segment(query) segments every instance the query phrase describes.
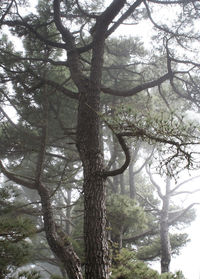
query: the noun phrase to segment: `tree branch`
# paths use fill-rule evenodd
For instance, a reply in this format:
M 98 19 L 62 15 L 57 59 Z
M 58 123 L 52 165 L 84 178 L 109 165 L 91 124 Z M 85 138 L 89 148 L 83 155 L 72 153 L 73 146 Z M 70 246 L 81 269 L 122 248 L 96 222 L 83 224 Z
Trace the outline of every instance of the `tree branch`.
M 200 203 L 193 203 L 188 206 L 188 207 L 181 211 L 181 213 L 174 218 L 168 221 L 168 225 L 170 226 L 174 224 L 176 222 L 183 216 L 185 215 L 185 213 L 195 205 L 199 205 Z
M 65 42 L 65 48 L 69 51 L 75 50 L 76 49 L 75 44 L 75 39 L 70 31 L 65 27 L 63 25 L 61 21 L 60 6 L 60 0 L 55 0 L 53 1 L 54 15 L 54 20 L 57 28 L 60 33 L 61 33 L 63 41 Z
M 148 0 L 148 2 L 159 4 L 169 5 L 172 4 L 179 4 L 192 3 L 199 2 L 199 0 L 166 0 L 168 1 L 164 0 Z
M 174 195 L 174 192 L 178 189 L 183 185 L 195 179 L 200 177 L 200 175 L 196 176 L 195 176 L 186 180 L 179 184 L 175 187 L 172 189 L 171 188 L 170 194 Z M 177 192 L 176 195 L 178 194 Z
M 8 6 L 6 10 L 2 16 L 0 20 L 0 27 L 2 24 L 4 19 L 9 12 L 9 11 L 11 8 L 14 2 L 14 0 L 11 0 L 11 2 Z
M 58 48 L 65 49 L 66 49 L 66 45 L 62 43 L 54 42 L 47 39 L 41 35 L 31 26 L 25 21 L 24 20 L 22 21 L 18 20 L 15 20 L 11 21 L 4 21 L 3 24 L 9 26 L 15 26 L 13 27 L 18 26 L 23 26 L 27 28 L 28 28 L 28 30 L 36 36 L 36 38 L 43 42 L 47 45 Z
M 67 97 L 77 100 L 79 99 L 79 94 L 68 89 L 63 86 L 52 80 L 44 79 L 40 77 L 40 81 L 41 80 L 45 82 L 49 85 L 56 89 L 57 90 L 59 90 L 61 92 Z
M 2 172 L 9 180 L 13 181 L 18 184 L 28 188 L 31 189 L 36 189 L 35 187 L 35 183 L 33 182 L 31 182 L 27 180 L 22 179 L 18 177 L 17 178 L 17 174 L 12 173 L 6 170 L 6 169 L 3 164 L 1 160 L 0 161 L 0 168 Z
M 144 238 L 146 236 L 152 235 L 151 236 L 158 234 L 159 231 L 154 228 L 151 229 L 144 232 L 128 238 L 124 238 L 123 241 L 123 242 L 128 243 L 134 242 L 140 239 L 140 238 Z
M 103 13 L 99 16 L 99 20 L 101 21 L 101 25 L 104 25 L 102 26 L 107 27 L 118 14 L 120 11 L 124 6 L 126 2 L 125 0 L 113 0 L 111 3 Z M 98 18 L 97 21 L 98 23 Z
M 146 166 L 148 162 L 151 158 L 153 154 L 154 150 L 155 149 L 153 149 L 150 155 L 146 158 L 144 162 L 138 169 L 139 170 L 133 171 L 134 176 L 135 175 L 138 174 L 144 167 L 145 166 Z
M 150 171 L 147 167 L 146 165 L 146 171 L 149 176 L 150 180 L 157 190 L 159 196 L 163 201 L 164 196 L 161 191 L 161 189 L 159 185 L 157 184 L 153 178 L 153 177 Z
M 101 89 L 103 93 L 118 96 L 127 97 L 135 95 L 140 92 L 146 89 L 152 88 L 156 86 L 158 86 L 167 80 L 169 80 L 171 76 L 170 75 L 169 73 L 166 74 L 157 79 L 156 80 L 144 83 L 133 88 L 128 90 L 116 90 L 108 88 L 102 87 Z
M 115 31 L 120 25 L 121 23 L 122 25 L 123 21 L 127 19 L 134 11 L 143 1 L 144 0 L 137 0 L 117 21 L 117 22 L 114 23 L 109 29 L 106 33 L 106 37 L 107 37 Z
M 124 152 L 126 158 L 124 164 L 118 169 L 111 171 L 105 171 L 104 169 L 103 174 L 103 176 L 106 177 L 111 176 L 115 176 L 120 174 L 124 172 L 128 166 L 130 162 L 131 158 L 130 154 L 129 149 L 126 144 L 125 141 L 121 135 L 117 134 L 116 135 L 116 136 L 121 147 Z

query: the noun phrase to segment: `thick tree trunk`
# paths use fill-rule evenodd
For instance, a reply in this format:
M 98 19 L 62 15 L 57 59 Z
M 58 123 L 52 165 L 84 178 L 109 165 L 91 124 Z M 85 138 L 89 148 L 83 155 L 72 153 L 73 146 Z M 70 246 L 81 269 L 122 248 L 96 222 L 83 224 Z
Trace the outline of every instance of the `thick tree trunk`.
M 81 95 L 78 114 L 77 139 L 77 145 L 83 165 L 84 177 L 83 192 L 84 190 L 84 235 L 86 255 L 85 271 L 86 279 L 108 279 L 108 248 L 106 234 L 106 224 L 105 191 L 105 180 L 102 175 L 103 169 L 103 159 L 101 147 L 101 143 L 99 133 L 99 117 L 97 112 L 99 111 L 99 91 L 97 88 L 95 93 L 94 90 L 88 88 L 88 91 Z

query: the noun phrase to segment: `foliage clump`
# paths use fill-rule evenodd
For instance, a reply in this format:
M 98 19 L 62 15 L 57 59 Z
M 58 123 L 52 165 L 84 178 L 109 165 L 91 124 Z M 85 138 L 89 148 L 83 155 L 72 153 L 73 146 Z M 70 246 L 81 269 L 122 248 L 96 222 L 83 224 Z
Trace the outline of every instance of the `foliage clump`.
M 137 260 L 135 252 L 133 252 L 127 249 L 123 248 L 115 257 L 115 265 L 112 267 L 111 272 L 112 272 L 111 279 L 185 279 L 181 271 L 176 272 L 175 274 L 171 273 L 165 273 L 160 275 L 158 272 L 148 267 L 148 265 L 141 261 Z

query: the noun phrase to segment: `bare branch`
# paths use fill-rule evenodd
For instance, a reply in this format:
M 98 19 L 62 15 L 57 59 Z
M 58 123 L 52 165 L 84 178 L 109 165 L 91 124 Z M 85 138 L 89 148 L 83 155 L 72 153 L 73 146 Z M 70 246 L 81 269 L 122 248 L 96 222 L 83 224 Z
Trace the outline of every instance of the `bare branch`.
M 164 198 L 163 194 L 162 194 L 160 186 L 157 184 L 153 178 L 152 173 L 151 175 L 150 169 L 147 168 L 147 165 L 146 167 L 146 171 L 149 176 L 150 179 L 152 183 L 155 187 L 157 190 L 159 196 L 162 200 Z
M 191 181 L 195 179 L 200 177 L 200 175 L 196 176 L 195 176 L 188 179 L 179 184 L 175 187 L 173 189 L 172 188 L 170 192 L 173 196 L 175 193 L 174 192 L 179 189 L 182 185 L 186 184 Z M 178 194 L 177 192 L 176 195 Z

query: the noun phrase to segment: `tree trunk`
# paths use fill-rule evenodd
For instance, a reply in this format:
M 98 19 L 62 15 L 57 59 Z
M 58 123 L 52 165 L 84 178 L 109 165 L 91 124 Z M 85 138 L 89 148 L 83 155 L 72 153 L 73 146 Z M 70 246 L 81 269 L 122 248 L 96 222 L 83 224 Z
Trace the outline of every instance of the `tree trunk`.
M 108 279 L 108 247 L 106 235 L 106 222 L 105 189 L 105 180 L 102 175 L 103 169 L 103 158 L 99 133 L 99 117 L 97 112 L 99 111 L 99 90 L 93 91 L 88 89 L 88 91 L 81 95 L 78 114 L 77 139 L 77 145 L 83 165 L 84 179 L 83 189 L 84 195 L 84 234 L 86 259 L 85 270 L 86 279 Z
M 66 233 L 69 235 L 71 235 L 71 223 L 70 225 L 71 219 L 71 208 L 72 210 L 71 203 L 71 189 L 68 189 L 67 192 L 68 197 L 67 198 L 67 205 L 66 214 L 67 218 L 66 225 Z
M 50 247 L 53 252 L 63 264 L 63 267 L 66 271 L 70 279 L 83 279 L 80 261 L 73 249 L 71 244 L 66 234 L 64 234 L 58 227 L 57 229 L 54 221 L 53 212 L 50 199 L 50 194 L 48 190 L 43 184 L 39 183 L 37 189 L 38 187 L 38 192 L 41 198 L 42 209 L 43 213 L 44 226 L 47 240 Z
M 163 205 L 161 215 L 160 228 L 161 248 L 161 273 L 169 272 L 169 267 L 171 259 L 171 248 L 169 234 L 169 226 L 168 222 L 169 208 L 169 191 L 170 189 L 169 178 L 167 178 L 166 189 L 166 193 L 162 200 L 163 200 Z
M 119 186 L 118 188 L 119 184 L 119 175 L 115 176 L 113 178 L 113 188 L 112 189 L 114 194 L 117 194 L 119 191 Z M 114 162 L 113 167 L 113 169 L 116 169 L 117 168 L 117 164 L 118 163 Z
M 129 180 L 130 198 L 135 199 L 136 199 L 136 192 L 135 179 L 134 175 L 133 168 L 134 163 L 132 159 L 129 166 Z
M 123 172 L 120 176 L 120 185 L 121 195 L 125 195 L 125 185 L 124 180 L 124 176 Z

